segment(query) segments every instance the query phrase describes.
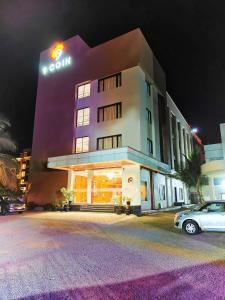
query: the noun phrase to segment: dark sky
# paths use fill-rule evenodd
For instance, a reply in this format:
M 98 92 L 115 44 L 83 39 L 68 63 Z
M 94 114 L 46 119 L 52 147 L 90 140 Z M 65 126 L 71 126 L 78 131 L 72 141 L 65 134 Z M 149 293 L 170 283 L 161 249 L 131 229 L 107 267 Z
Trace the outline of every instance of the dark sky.
M 205 143 L 220 142 L 219 123 L 225 122 L 225 1 L 199 0 L 142 0 L 138 1 L 116 0 L 111 1 L 101 0 L 0 0 L 0 112 L 9 117 L 12 123 L 12 134 L 18 143 L 20 149 L 27 147 L 31 147 L 38 71 L 39 53 L 53 44 L 55 40 L 64 40 L 78 34 L 92 47 L 133 29 L 140 27 L 152 49 L 167 75 L 167 90 L 191 126 L 199 127 L 199 134 Z

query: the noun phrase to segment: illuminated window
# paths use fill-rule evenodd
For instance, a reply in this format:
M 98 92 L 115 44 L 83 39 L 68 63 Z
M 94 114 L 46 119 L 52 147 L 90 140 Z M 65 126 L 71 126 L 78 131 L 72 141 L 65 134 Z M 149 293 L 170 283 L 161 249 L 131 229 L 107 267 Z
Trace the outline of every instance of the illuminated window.
M 22 171 L 21 173 L 21 177 L 25 177 L 25 171 Z
M 24 179 L 21 179 L 20 182 L 22 185 L 24 183 Z
M 77 93 L 77 98 L 83 98 L 89 96 L 90 96 L 90 92 L 91 84 L 89 83 L 88 83 L 78 86 Z
M 25 169 L 26 168 L 26 164 L 24 162 L 22 165 L 22 169 Z
M 148 155 L 154 154 L 153 153 L 153 144 L 152 140 L 151 140 L 147 138 L 147 143 L 148 151 Z
M 90 108 L 86 108 L 82 109 L 79 109 L 77 112 L 77 127 L 88 125 L 89 125 L 90 119 Z
M 111 89 L 116 88 L 121 86 L 121 73 L 119 73 L 114 75 L 98 80 L 98 92 L 101 92 L 106 91 Z
M 89 137 L 83 137 L 81 138 L 77 138 L 76 141 L 76 153 L 88 152 L 89 150 Z
M 112 136 L 100 138 L 97 139 L 97 149 L 100 150 L 106 149 L 117 148 L 122 147 L 122 135 L 114 135 L 116 136 Z
M 101 122 L 110 120 L 117 119 L 122 117 L 122 107 L 121 103 L 117 103 L 115 104 L 98 108 L 98 122 Z

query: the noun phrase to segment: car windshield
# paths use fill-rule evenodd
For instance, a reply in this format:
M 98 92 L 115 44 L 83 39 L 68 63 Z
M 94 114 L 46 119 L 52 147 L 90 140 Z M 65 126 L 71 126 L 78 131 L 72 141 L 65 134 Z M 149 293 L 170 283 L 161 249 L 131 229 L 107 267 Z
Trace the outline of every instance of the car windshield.
M 202 210 L 200 209 L 205 206 L 206 203 L 202 203 L 204 204 L 197 204 L 192 207 L 191 210 L 196 211 Z

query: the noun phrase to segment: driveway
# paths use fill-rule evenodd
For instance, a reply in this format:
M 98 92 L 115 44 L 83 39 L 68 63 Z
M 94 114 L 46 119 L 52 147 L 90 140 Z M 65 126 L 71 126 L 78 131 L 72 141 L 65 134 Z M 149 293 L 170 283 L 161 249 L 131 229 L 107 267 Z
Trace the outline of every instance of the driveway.
M 225 299 L 225 233 L 203 233 L 197 236 L 191 237 L 173 228 L 173 213 L 167 212 L 140 217 L 100 213 L 71 212 L 67 213 L 55 212 L 40 212 L 0 217 L 0 299 L 56 299 L 60 300 L 67 299 L 164 299 Z

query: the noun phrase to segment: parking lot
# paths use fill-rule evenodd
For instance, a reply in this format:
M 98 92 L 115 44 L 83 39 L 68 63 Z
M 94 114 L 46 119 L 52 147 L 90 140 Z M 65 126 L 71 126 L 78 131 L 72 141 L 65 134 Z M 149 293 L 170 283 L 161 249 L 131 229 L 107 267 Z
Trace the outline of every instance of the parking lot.
M 0 216 L 0 299 L 112 299 L 225 299 L 225 288 L 223 282 L 225 274 L 225 233 L 204 233 L 194 236 L 189 236 L 177 230 L 173 227 L 174 212 L 162 212 L 140 217 L 100 213 L 71 212 L 67 213 L 55 212 L 39 212 L 33 213 L 28 212 L 22 215 Z

